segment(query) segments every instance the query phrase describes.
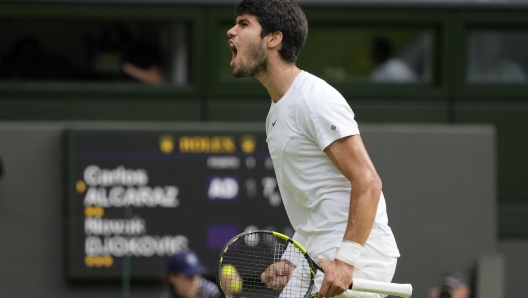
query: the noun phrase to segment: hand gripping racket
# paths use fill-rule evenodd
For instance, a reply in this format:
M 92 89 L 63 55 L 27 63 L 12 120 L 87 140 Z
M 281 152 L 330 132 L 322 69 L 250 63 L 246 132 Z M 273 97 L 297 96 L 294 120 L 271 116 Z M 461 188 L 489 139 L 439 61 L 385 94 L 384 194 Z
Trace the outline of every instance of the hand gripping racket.
M 216 272 L 217 276 L 217 284 L 223 297 L 230 298 L 238 297 L 251 298 L 275 297 L 282 298 L 313 298 L 318 294 L 312 294 L 315 271 L 319 270 L 323 271 L 322 267 L 312 258 L 300 244 L 283 234 L 270 231 L 260 230 L 241 233 L 230 240 L 224 247 L 220 254 Z M 412 293 L 412 286 L 408 284 L 399 284 L 358 279 L 354 279 L 349 289 L 357 291 L 376 293 L 386 295 L 391 295 L 408 298 Z

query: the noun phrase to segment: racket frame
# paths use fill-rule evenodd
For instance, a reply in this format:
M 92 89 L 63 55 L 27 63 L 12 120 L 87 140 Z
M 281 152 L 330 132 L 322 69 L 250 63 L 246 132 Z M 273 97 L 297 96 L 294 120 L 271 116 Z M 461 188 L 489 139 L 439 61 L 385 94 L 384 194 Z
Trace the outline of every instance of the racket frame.
M 308 253 L 305 248 L 296 241 L 292 239 L 286 235 L 274 231 L 262 230 L 256 230 L 254 231 L 247 231 L 239 234 L 233 237 L 223 248 L 220 253 L 216 270 L 216 282 L 222 296 L 223 297 L 228 297 L 224 291 L 223 286 L 221 282 L 221 272 L 223 264 L 223 257 L 225 253 L 227 253 L 231 245 L 241 239 L 241 238 L 251 234 L 261 234 L 270 235 L 288 242 L 296 247 L 300 251 L 307 261 L 310 269 L 310 284 L 306 294 L 303 298 L 307 298 L 312 297 L 311 293 L 313 289 L 314 285 L 314 276 L 317 270 L 322 270 L 322 268 Z
M 216 282 L 222 297 L 226 298 L 228 297 L 224 291 L 221 281 L 221 269 L 223 265 L 223 255 L 228 251 L 230 246 L 242 237 L 252 234 L 264 234 L 271 235 L 292 244 L 300 251 L 307 261 L 310 269 L 310 284 L 306 294 L 303 298 L 312 298 L 317 296 L 317 293 L 311 294 L 314 286 L 314 277 L 317 269 L 324 272 L 321 265 L 316 261 L 312 257 L 306 250 L 305 248 L 296 241 L 285 235 L 277 232 L 265 230 L 256 230 L 241 233 L 232 238 L 223 248 L 220 253 L 218 264 L 216 270 Z M 361 280 L 354 279 L 358 284 L 356 288 L 353 282 L 348 289 L 365 292 L 394 295 L 401 297 L 411 297 L 412 293 L 412 285 L 408 284 L 401 284 Z

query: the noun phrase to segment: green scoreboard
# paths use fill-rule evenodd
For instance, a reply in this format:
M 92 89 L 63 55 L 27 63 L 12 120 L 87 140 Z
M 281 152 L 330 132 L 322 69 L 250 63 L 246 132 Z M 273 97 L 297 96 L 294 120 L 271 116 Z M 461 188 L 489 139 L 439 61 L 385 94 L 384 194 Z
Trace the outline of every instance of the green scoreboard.
M 158 279 L 163 271 L 167 257 L 183 249 L 191 249 L 197 252 L 204 264 L 210 268 L 215 265 L 219 251 L 231 237 L 246 230 L 263 229 L 275 230 L 292 236 L 293 232 L 285 213 L 267 146 L 265 132 L 252 126 L 236 127 L 228 125 L 192 125 L 175 126 L 165 130 L 157 128 L 145 129 L 73 129 L 68 132 L 67 223 L 67 270 L 69 279 L 119 279 L 127 269 L 132 279 Z

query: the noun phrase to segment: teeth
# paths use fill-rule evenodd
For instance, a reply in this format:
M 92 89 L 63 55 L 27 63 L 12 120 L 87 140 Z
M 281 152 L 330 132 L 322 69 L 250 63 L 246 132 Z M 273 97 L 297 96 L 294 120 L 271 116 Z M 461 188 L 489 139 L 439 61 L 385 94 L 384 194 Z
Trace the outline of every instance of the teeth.
M 231 48 L 236 50 L 236 45 L 235 47 L 234 43 L 230 43 L 230 46 Z

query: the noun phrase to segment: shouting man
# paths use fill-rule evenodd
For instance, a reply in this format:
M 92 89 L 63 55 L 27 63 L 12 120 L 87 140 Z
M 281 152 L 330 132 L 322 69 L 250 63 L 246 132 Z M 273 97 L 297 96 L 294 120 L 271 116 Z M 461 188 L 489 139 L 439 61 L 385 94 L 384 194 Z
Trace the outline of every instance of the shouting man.
M 353 112 L 341 94 L 323 80 L 298 68 L 296 64 L 297 57 L 307 38 L 308 24 L 302 9 L 292 0 L 243 0 L 236 8 L 237 16 L 235 24 L 227 33 L 232 54 L 231 64 L 235 78 L 254 76 L 268 91 L 272 101 L 266 124 L 267 140 L 282 198 L 290 221 L 295 231 L 294 239 L 306 248 L 321 264 L 325 273 L 318 272 L 314 278 L 319 297 L 380 297 L 380 295 L 347 290 L 353 277 L 388 282 L 392 280 L 399 254 L 394 237 L 388 223 L 385 200 L 381 191 L 381 181 L 364 147 Z M 268 287 L 281 292 L 295 276 L 295 264 L 284 258 L 281 262 L 271 265 L 260 278 Z

